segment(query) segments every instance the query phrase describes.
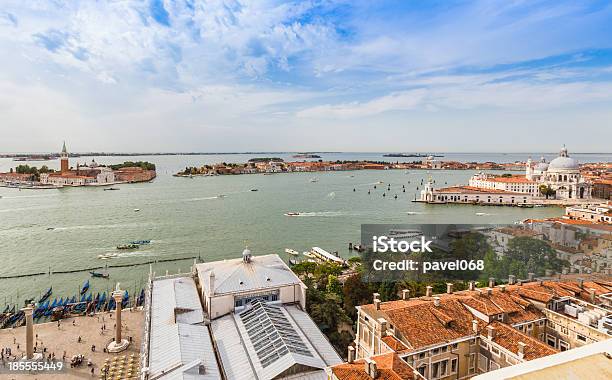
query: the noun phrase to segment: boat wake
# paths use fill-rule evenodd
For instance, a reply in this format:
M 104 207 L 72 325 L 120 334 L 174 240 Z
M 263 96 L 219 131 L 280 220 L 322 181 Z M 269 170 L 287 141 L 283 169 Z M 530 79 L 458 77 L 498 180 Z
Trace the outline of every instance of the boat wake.
M 496 214 L 493 214 L 481 212 L 479 212 L 474 215 L 479 216 L 492 216 Z
M 349 215 L 345 212 L 339 211 L 322 211 L 320 212 L 305 212 L 293 213 L 296 215 L 291 215 L 289 216 L 296 217 L 336 217 Z
M 422 215 L 426 214 L 425 212 L 411 211 L 407 211 L 406 214 L 411 215 Z
M 152 223 L 138 223 L 116 224 L 111 224 L 89 225 L 66 226 L 64 227 L 56 227 L 51 230 L 55 231 L 61 231 L 80 230 L 103 229 L 129 228 L 132 227 L 141 227 L 149 225 L 153 225 L 156 223 Z

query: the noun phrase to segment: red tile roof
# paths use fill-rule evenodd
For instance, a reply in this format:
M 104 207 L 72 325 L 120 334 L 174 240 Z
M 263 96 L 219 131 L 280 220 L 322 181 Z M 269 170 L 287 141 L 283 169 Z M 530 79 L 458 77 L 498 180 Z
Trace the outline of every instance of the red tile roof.
M 559 351 L 538 340 L 523 333 L 509 326 L 499 322 L 494 322 L 489 325 L 495 329 L 495 334 L 492 341 L 517 355 L 519 347 L 519 342 L 525 343 L 527 345 L 524 349 L 524 360 L 531 360 L 557 353 Z M 486 330 L 484 330 L 482 336 L 486 338 Z
M 372 357 L 371 360 L 376 363 L 378 374 L 377 380 L 411 380 L 416 379 L 413 368 L 405 362 L 395 353 L 390 353 Z M 332 372 L 335 377 L 340 380 L 371 380 L 371 378 L 365 370 L 365 361 L 361 359 L 350 363 L 345 363 L 337 365 L 331 367 Z M 418 378 L 423 379 L 419 374 Z

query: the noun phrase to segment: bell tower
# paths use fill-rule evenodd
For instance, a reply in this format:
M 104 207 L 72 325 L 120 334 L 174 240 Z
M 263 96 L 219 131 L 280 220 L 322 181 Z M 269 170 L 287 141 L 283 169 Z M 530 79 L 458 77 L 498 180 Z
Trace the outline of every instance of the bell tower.
M 61 173 L 64 174 L 68 172 L 69 170 L 68 152 L 67 151 L 65 141 L 64 141 L 62 150 L 60 154 L 61 164 Z

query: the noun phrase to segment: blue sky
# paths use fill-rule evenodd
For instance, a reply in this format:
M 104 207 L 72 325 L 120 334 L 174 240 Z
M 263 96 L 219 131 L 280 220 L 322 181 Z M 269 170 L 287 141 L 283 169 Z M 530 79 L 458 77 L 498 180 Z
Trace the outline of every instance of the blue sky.
M 25 2 L 8 0 L 0 10 L 0 151 L 52 151 L 66 138 L 73 150 L 140 151 L 189 151 L 318 150 L 368 151 L 555 151 L 565 142 L 572 151 L 610 152 L 612 137 L 612 3 L 605 1 L 330 1 L 167 1 L 41 1 Z

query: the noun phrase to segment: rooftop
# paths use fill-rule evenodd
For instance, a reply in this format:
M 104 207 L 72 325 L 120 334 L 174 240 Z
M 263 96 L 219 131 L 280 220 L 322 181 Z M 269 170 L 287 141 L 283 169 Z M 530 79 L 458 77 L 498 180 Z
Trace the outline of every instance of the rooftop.
M 370 360 L 375 363 L 378 373 L 377 379 L 386 380 L 408 380 L 417 379 L 414 374 L 414 369 L 405 362 L 395 353 L 390 353 L 371 357 Z M 334 366 L 331 369 L 334 376 L 340 380 L 370 380 L 372 379 L 365 369 L 365 359 L 360 359 L 350 363 L 345 363 Z M 419 374 L 418 379 L 423 379 Z
M 249 262 L 246 262 L 241 258 L 199 264 L 196 266 L 200 284 L 205 294 L 216 295 L 261 289 L 272 288 L 287 285 L 303 285 L 301 281 L 278 255 L 274 254 L 253 256 Z M 214 278 L 211 290 L 211 273 Z

